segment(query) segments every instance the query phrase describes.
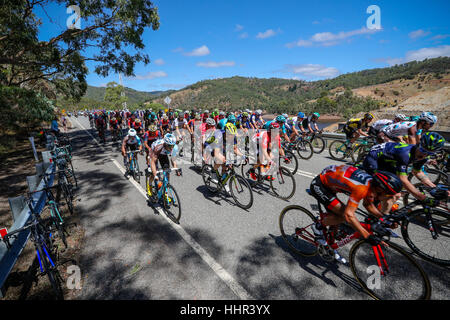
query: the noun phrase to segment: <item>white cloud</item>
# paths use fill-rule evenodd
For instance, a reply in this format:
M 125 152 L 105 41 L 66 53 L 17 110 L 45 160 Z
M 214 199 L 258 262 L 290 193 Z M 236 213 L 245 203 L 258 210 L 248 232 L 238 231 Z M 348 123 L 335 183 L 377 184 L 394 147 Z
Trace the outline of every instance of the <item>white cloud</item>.
M 365 27 L 356 30 L 348 31 L 342 31 L 338 33 L 325 32 L 319 33 L 314 34 L 309 40 L 300 39 L 297 41 L 286 44 L 287 48 L 300 47 L 309 47 L 314 45 L 321 46 L 331 46 L 339 44 L 342 41 L 349 38 L 360 35 L 369 34 L 373 34 L 383 29 L 369 29 Z
M 164 65 L 165 63 L 166 62 L 162 59 L 156 59 L 155 61 L 154 59 L 154 64 L 159 65 Z
M 179 47 L 177 48 L 172 50 L 172 52 L 177 53 L 178 52 L 182 52 L 185 50 L 181 47 Z
M 247 32 L 245 32 L 239 35 L 240 40 L 241 39 L 249 38 L 247 37 L 249 36 Z
M 415 39 L 419 38 L 424 37 L 430 34 L 432 32 L 427 32 L 423 30 L 420 29 L 412 32 L 411 32 L 408 34 L 411 39 Z
M 235 29 L 236 32 L 243 30 L 244 28 L 242 25 L 236 24 Z
M 446 38 L 450 37 L 450 34 L 441 34 L 437 35 L 431 38 L 431 40 L 442 40 Z
M 235 66 L 235 62 L 233 61 L 214 62 L 210 61 L 211 62 L 200 62 L 196 64 L 197 66 L 202 67 L 209 68 L 228 67 Z
M 329 78 L 335 77 L 340 74 L 339 69 L 332 67 L 328 67 L 316 64 L 303 64 L 301 65 L 287 65 L 285 69 L 286 71 L 305 76 L 306 77 Z
M 256 37 L 256 38 L 261 39 L 265 39 L 276 35 L 277 32 L 271 29 L 269 29 L 264 32 L 259 32 Z
M 211 54 L 209 48 L 205 45 L 204 45 L 200 47 L 193 50 L 193 51 L 185 53 L 184 55 L 189 56 L 203 56 Z
M 446 57 L 450 57 L 450 45 L 445 45 L 441 46 L 428 48 L 422 48 L 418 50 L 409 51 L 406 53 L 404 58 L 385 58 L 377 59 L 377 62 L 383 62 L 391 66 L 404 63 L 410 62 L 415 60 L 417 61 L 421 61 L 425 59 L 429 59 L 434 58 L 445 56 Z
M 141 75 L 137 75 L 134 77 L 129 78 L 132 80 L 144 80 L 157 78 L 166 77 L 168 76 L 166 72 L 162 71 L 156 71 L 154 72 L 149 72 L 145 74 Z

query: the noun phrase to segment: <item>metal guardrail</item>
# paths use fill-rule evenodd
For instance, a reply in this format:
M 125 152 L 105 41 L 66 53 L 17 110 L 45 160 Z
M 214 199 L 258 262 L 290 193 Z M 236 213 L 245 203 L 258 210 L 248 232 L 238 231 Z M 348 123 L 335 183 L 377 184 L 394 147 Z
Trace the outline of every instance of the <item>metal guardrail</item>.
M 18 237 L 10 240 L 11 248 L 7 248 L 5 242 L 0 242 L 0 298 L 4 297 L 3 286 L 6 280 L 17 261 L 25 246 L 30 236 L 30 228 L 19 233 Z M 51 162 L 51 155 L 49 150 L 42 152 L 43 162 L 36 164 L 36 169 L 37 175 L 27 177 L 27 182 L 29 191 L 42 190 L 45 186 L 44 180 L 38 180 L 43 173 L 50 174 L 48 181 L 49 186 L 53 186 L 55 168 L 55 164 Z M 14 223 L 8 231 L 13 231 L 22 227 L 30 220 L 31 212 L 27 204 L 24 196 L 20 196 L 13 198 L 9 198 L 9 202 Z M 40 214 L 45 206 L 47 198 L 46 194 L 43 190 L 32 195 L 35 211 Z M 51 150 L 52 143 L 48 143 L 46 149 Z
M 322 138 L 324 138 L 326 143 L 326 148 L 328 145 L 327 139 L 328 140 L 346 140 L 346 135 L 343 133 L 327 132 L 323 132 L 322 134 Z M 444 147 L 446 151 L 450 151 L 450 143 L 448 142 L 446 142 Z M 450 132 L 443 132 L 446 133 L 450 136 Z M 442 134 L 442 132 L 438 132 L 441 134 Z

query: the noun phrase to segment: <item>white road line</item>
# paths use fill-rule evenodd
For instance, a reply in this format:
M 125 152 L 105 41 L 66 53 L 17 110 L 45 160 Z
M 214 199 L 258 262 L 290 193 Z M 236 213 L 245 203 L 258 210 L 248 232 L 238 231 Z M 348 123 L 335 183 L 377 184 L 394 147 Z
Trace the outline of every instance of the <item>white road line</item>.
M 228 286 L 241 300 L 254 300 L 254 298 L 211 256 L 179 225 L 169 219 L 161 208 L 157 208 L 161 216 L 165 218 L 166 220 L 194 250 L 208 265 Z M 129 180 L 143 196 L 146 200 L 147 198 L 146 191 L 142 187 L 142 186 L 133 179 L 129 179 Z M 88 133 L 101 149 L 104 149 L 102 145 L 91 135 L 81 123 L 74 119 L 82 129 Z M 121 172 L 125 175 L 125 168 L 114 159 L 110 158 L 110 159 Z

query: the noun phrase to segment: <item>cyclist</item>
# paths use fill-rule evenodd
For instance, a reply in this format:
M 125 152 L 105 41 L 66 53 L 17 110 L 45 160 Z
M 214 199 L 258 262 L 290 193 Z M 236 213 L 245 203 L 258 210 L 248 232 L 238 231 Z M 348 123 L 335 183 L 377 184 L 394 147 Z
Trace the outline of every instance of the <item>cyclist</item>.
M 160 132 L 155 124 L 151 124 L 148 129 L 145 133 L 143 139 L 146 155 L 146 160 L 148 166 L 150 162 L 149 152 L 150 154 L 150 148 L 153 143 L 154 142 L 162 137 Z
M 106 115 L 102 112 L 99 112 L 96 121 L 95 121 L 99 136 L 100 137 L 103 139 L 105 138 L 105 132 L 107 125 L 106 119 Z
M 116 140 L 118 133 L 119 127 L 119 123 L 116 117 L 112 117 L 109 122 L 109 126 L 111 134 L 111 136 L 115 138 Z
M 320 131 L 317 124 L 317 120 L 320 118 L 320 114 L 316 112 L 314 112 L 314 113 L 307 117 L 303 119 L 302 123 L 303 129 L 309 133 L 314 133 L 315 131 L 319 132 Z
M 137 133 L 135 129 L 129 129 L 127 136 L 126 136 L 123 140 L 121 151 L 124 158 L 124 165 L 127 171 L 126 174 L 129 174 L 128 163 L 127 151 L 134 151 L 138 150 L 140 152 L 142 151 L 143 147 L 141 139 L 137 136 Z M 136 152 L 135 157 L 136 155 L 136 162 L 137 160 L 138 155 Z
M 281 147 L 281 138 L 279 133 L 276 135 L 272 136 L 272 130 L 280 130 L 281 128 L 279 123 L 275 121 L 272 121 L 268 130 L 262 130 L 258 132 L 253 136 L 252 140 L 256 144 L 257 148 L 257 152 L 256 156 L 257 162 L 249 171 L 250 179 L 257 180 L 256 172 L 255 170 L 258 166 L 265 165 L 262 169 L 262 173 L 264 174 L 268 172 L 274 163 L 274 157 L 273 152 L 274 148 L 278 147 L 279 153 L 283 152 L 283 157 L 284 155 L 283 149 Z M 268 180 L 275 180 L 271 175 L 267 175 L 266 178 Z
M 327 167 L 316 177 L 311 182 L 310 189 L 312 196 L 325 206 L 328 214 L 315 224 L 312 228 L 319 245 L 328 246 L 324 236 L 324 228 L 337 225 L 346 222 L 365 239 L 373 246 L 380 244 L 380 240 L 376 236 L 372 235 L 362 227 L 355 214 L 361 200 L 369 213 L 380 218 L 384 215 L 377 208 L 374 203 L 375 200 L 386 200 L 391 199 L 400 192 L 402 188 L 402 184 L 399 178 L 393 173 L 381 171 L 376 173 L 372 176 L 365 171 L 349 165 L 332 165 Z M 342 193 L 349 195 L 348 201 L 346 205 L 339 200 L 335 194 Z M 345 259 L 341 258 L 338 252 L 335 249 L 335 258 L 339 261 L 345 263 Z
M 262 118 L 262 110 L 258 109 L 259 110 L 256 110 L 254 114 L 253 113 L 250 119 L 250 120 L 252 124 L 255 129 L 259 129 L 264 125 L 264 121 Z
M 302 123 L 305 118 L 305 114 L 303 112 L 299 112 L 297 115 L 297 117 L 294 117 L 292 121 L 292 133 L 290 137 L 291 142 L 292 141 L 295 141 L 296 137 L 301 135 L 302 133 L 303 137 L 307 133 L 305 129 L 303 128 Z
M 412 164 L 412 172 L 422 183 L 432 188 L 436 187 L 430 179 L 426 176 L 422 170 L 423 165 L 428 161 L 427 157 L 443 149 L 446 140 L 439 134 L 434 132 L 427 132 L 422 136 L 419 144 L 415 145 L 409 145 L 402 143 L 385 143 L 373 146 L 363 163 L 362 168 L 370 173 L 380 170 L 387 171 L 398 175 L 406 190 L 417 199 L 425 202 L 431 205 L 435 198 L 428 198 L 415 187 L 408 179 L 408 166 Z M 389 212 L 394 201 L 383 203 L 383 212 Z M 396 197 L 395 202 L 400 197 Z
M 150 186 L 154 179 L 158 180 L 157 171 L 157 161 L 163 170 L 170 168 L 170 163 L 172 163 L 173 168 L 177 168 L 174 158 L 177 152 L 176 147 L 176 137 L 172 134 L 169 133 L 165 135 L 163 139 L 159 139 L 154 142 L 149 150 L 150 162 L 149 168 L 151 169 L 151 174 L 149 178 Z M 171 156 L 170 162 L 169 160 L 169 156 Z M 151 190 L 149 190 L 150 194 L 151 197 Z
M 347 140 L 349 140 L 349 145 L 353 144 L 360 136 L 368 137 L 370 135 L 364 131 L 369 129 L 369 124 L 373 119 L 374 117 L 372 113 L 366 113 L 363 118 L 355 118 L 349 119 L 345 125 L 344 126 L 343 130 L 346 135 Z
M 403 142 L 410 144 L 417 144 L 420 140 L 421 135 L 425 132 L 429 130 L 437 121 L 437 117 L 430 112 L 423 112 L 419 118 L 418 122 L 410 121 L 403 121 L 399 123 L 393 124 L 387 126 L 382 129 L 383 134 L 392 141 Z
M 164 113 L 163 113 L 161 117 L 160 124 L 159 122 L 160 129 L 162 134 L 168 133 L 169 131 L 170 125 L 168 116 Z
M 288 142 L 290 142 L 290 140 L 288 136 L 287 137 L 287 132 L 285 124 L 286 124 L 286 118 L 282 115 L 280 115 L 276 117 L 275 120 L 269 121 L 264 124 L 263 129 L 268 130 L 270 130 L 271 126 L 271 124 L 275 122 L 278 123 L 279 127 L 280 131 L 281 129 L 282 137 Z M 280 151 L 280 155 L 282 151 L 282 149 L 281 148 Z

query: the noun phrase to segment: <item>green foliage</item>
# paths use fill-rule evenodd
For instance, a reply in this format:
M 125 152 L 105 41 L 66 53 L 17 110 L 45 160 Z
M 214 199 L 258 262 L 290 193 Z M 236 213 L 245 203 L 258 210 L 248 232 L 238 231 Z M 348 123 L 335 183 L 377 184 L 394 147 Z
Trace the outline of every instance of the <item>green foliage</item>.
M 54 107 L 52 101 L 41 94 L 31 90 L 15 87 L 8 87 L 0 85 L 0 114 L 2 115 L 0 118 L 0 130 L 2 134 L 9 130 L 17 131 L 19 129 L 27 129 L 39 126 L 42 121 L 51 121 L 54 116 Z
M 122 85 L 119 85 L 115 82 L 109 82 L 107 85 L 104 98 L 104 101 L 109 102 L 109 103 L 113 108 L 114 109 L 119 109 L 123 108 L 123 104 L 128 100 L 126 96 L 121 94 L 124 93 L 124 89 Z

